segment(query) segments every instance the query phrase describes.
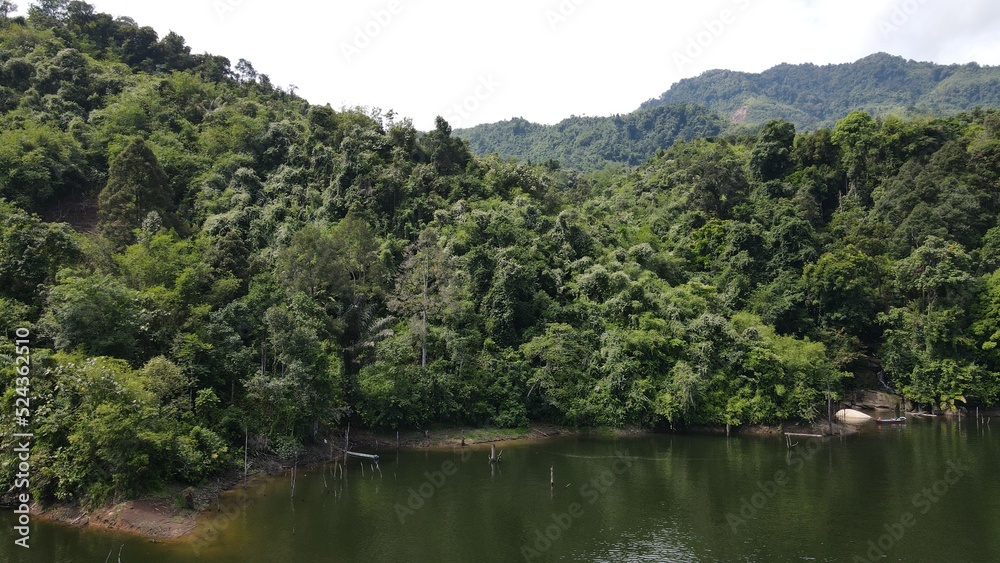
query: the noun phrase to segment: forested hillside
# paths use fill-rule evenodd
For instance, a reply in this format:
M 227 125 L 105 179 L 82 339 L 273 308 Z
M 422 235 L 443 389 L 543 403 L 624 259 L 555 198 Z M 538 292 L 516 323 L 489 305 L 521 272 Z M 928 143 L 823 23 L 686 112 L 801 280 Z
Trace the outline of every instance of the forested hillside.
M 482 156 L 494 154 L 503 159 L 513 158 L 528 163 L 553 163 L 582 171 L 600 170 L 610 165 L 638 165 L 649 159 L 658 149 L 668 147 L 675 142 L 713 136 L 725 130 L 730 124 L 715 113 L 696 103 L 683 103 L 639 110 L 630 114 L 607 117 L 570 117 L 553 126 L 535 124 L 521 118 L 490 124 L 484 124 L 454 132 L 457 136 L 466 140 L 474 154 Z
M 552 160 L 581 171 L 599 170 L 609 165 L 637 165 L 673 142 L 727 133 L 736 134 L 745 127 L 758 128 L 774 118 L 791 122 L 801 131 L 830 127 L 856 109 L 882 118 L 891 115 L 909 119 L 950 115 L 979 108 L 1000 108 L 1000 68 L 968 65 L 939 65 L 878 53 L 853 63 L 823 66 L 782 64 L 759 74 L 714 69 L 699 76 L 679 81 L 657 99 L 649 100 L 631 114 L 609 117 L 572 117 L 550 127 L 516 119 L 456 131 L 456 135 L 469 141 L 473 154 L 500 156 L 538 163 Z
M 854 112 L 829 129 L 802 134 L 786 121 L 769 122 L 756 134 L 679 142 L 630 172 L 586 176 L 559 166 L 474 156 L 443 119 L 426 135 L 390 112 L 315 106 L 272 85 L 247 62 L 190 53 L 182 39 L 94 12 L 85 2 L 41 1 L 26 20 L 0 19 L 0 327 L 5 335 L 0 353 L 13 358 L 15 329 L 31 330 L 32 486 L 40 500 L 96 502 L 144 494 L 170 482 L 198 483 L 241 463 L 246 437 L 252 454 L 291 456 L 352 422 L 384 430 L 446 425 L 515 427 L 537 420 L 565 424 L 682 428 L 694 424 L 752 424 L 816 420 L 824 410 L 828 383 L 837 397 L 882 369 L 887 384 L 923 406 L 947 409 L 995 403 L 1000 392 L 1000 208 L 1000 114 L 990 110 L 908 121 Z M 4 403 L 12 406 L 19 391 L 13 361 L 0 367 Z M 9 432 L 0 446 L 4 479 L 16 473 Z M 0 409 L 0 426 L 14 428 L 14 408 Z
M 780 118 L 792 122 L 799 129 L 830 127 L 853 110 L 866 111 L 876 116 L 920 117 L 927 114 L 950 115 L 978 107 L 1000 107 L 1000 68 L 975 64 L 945 65 L 909 60 L 884 53 L 878 53 L 851 63 L 819 66 L 812 64 L 782 64 L 758 74 L 720 70 L 709 71 L 697 77 L 679 81 L 657 99 L 646 102 L 642 107 L 647 108 L 684 103 L 700 103 L 736 122 L 759 126 L 772 119 Z

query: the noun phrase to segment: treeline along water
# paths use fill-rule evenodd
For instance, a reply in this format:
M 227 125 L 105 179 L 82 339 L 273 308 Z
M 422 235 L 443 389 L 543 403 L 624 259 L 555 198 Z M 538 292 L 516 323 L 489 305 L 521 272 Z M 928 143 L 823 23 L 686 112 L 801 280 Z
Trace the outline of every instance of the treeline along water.
M 518 428 L 534 422 L 593 427 L 779 424 L 820 418 L 828 396 L 884 384 L 926 409 L 990 406 L 1000 400 L 1000 110 L 980 109 L 949 117 L 900 118 L 882 111 L 911 96 L 905 89 L 878 103 L 882 83 L 897 83 L 905 62 L 881 57 L 836 72 L 841 109 L 876 106 L 878 117 L 856 110 L 826 129 L 806 131 L 785 120 L 764 121 L 759 130 L 723 133 L 711 111 L 690 106 L 651 107 L 627 118 L 585 119 L 573 134 L 583 162 L 631 162 L 635 168 L 586 173 L 547 157 L 530 163 L 474 155 L 443 118 L 425 133 L 391 111 L 317 106 L 276 86 L 247 61 L 191 52 L 181 37 L 98 12 L 84 2 L 48 1 L 0 24 L 0 332 L 32 331 L 32 500 L 93 505 L 158 493 L 164 484 L 199 485 L 236 470 L 247 453 L 293 459 L 301 449 L 340 434 L 348 422 L 386 432 L 435 426 Z M 986 105 L 987 76 L 972 69 L 918 67 L 917 75 L 945 80 L 955 109 Z M 16 479 L 16 443 L 0 438 L 0 481 Z M 16 392 L 13 364 L 0 362 L 0 394 Z M 13 409 L 0 409 L 0 428 L 20 428 Z M 12 340 L 0 338 L 0 356 L 16 356 Z M 817 68 L 783 69 L 805 79 Z

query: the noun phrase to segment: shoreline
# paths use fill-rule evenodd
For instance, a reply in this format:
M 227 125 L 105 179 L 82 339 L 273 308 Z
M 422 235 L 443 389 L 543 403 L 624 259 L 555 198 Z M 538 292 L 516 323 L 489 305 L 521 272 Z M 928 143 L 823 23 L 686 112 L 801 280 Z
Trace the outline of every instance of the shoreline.
M 204 539 L 196 532 L 203 526 L 211 527 L 210 519 L 216 518 L 224 496 L 242 493 L 243 476 L 240 470 L 196 488 L 173 485 L 155 495 L 89 509 L 71 505 L 56 505 L 43 510 L 35 503 L 30 510 L 34 518 L 54 524 L 76 527 L 91 527 L 107 532 L 123 534 L 153 542 L 195 542 Z M 579 428 L 541 424 L 519 429 L 471 429 L 453 428 L 400 432 L 397 437 L 362 429 L 350 432 L 351 447 L 378 451 L 383 449 L 438 450 L 464 447 L 471 447 L 494 443 L 532 443 L 560 437 L 589 436 L 612 438 L 653 434 L 675 434 L 727 436 L 726 426 L 691 426 L 676 430 L 633 427 L 618 428 L 606 427 Z M 732 437 L 763 437 L 778 436 L 785 432 L 807 431 L 826 434 L 827 424 L 810 424 L 752 425 L 733 428 L 730 433 Z M 293 467 L 266 456 L 253 460 L 257 468 L 248 475 L 247 488 L 255 481 L 268 478 L 289 470 Z M 343 446 L 332 443 L 314 445 L 296 465 L 302 470 L 329 460 L 332 452 L 342 456 Z M 834 435 L 856 433 L 857 428 L 836 422 Z M 179 499 L 189 499 L 195 508 L 182 507 Z
M 200 541 L 198 529 L 215 517 L 224 496 L 242 493 L 243 475 L 239 470 L 198 487 L 170 486 L 151 496 L 89 508 L 68 504 L 59 504 L 43 509 L 36 502 L 30 509 L 33 518 L 52 524 L 82 528 L 90 527 L 106 532 L 122 534 L 156 543 L 175 542 L 186 543 Z M 521 429 L 473 429 L 449 428 L 426 431 L 408 431 L 399 433 L 398 449 L 448 449 L 461 446 L 464 432 L 466 446 L 506 442 L 535 442 L 552 438 L 586 434 L 605 435 L 640 434 L 648 431 L 637 429 L 579 429 L 549 425 L 534 425 Z M 263 455 L 251 461 L 256 468 L 249 473 L 247 481 L 248 490 L 255 481 L 275 476 L 292 469 L 292 465 Z M 364 428 L 350 433 L 351 448 L 396 449 L 396 439 Z M 296 465 L 302 470 L 328 461 L 332 452 L 342 456 L 343 446 L 332 442 L 311 447 Z M 194 508 L 182 507 L 180 501 L 189 492 Z

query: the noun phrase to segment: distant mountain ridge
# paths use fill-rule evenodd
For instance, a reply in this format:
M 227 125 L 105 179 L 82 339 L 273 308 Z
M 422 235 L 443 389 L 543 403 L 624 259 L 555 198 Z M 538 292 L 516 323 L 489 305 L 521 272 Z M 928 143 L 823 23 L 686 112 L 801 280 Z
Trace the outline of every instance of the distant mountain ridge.
M 852 63 L 819 66 L 812 64 L 782 64 L 758 74 L 721 70 L 708 71 L 697 77 L 681 80 L 658 98 L 646 102 L 640 107 L 645 109 L 681 103 L 699 103 L 737 122 L 755 126 L 775 118 L 783 118 L 795 124 L 798 129 L 814 129 L 832 125 L 853 110 L 863 110 L 875 115 L 952 114 L 979 106 L 988 107 L 1000 106 L 1000 67 L 981 66 L 975 63 L 960 65 L 944 65 L 910 60 L 884 53 L 876 53 Z
M 536 163 L 558 161 L 563 165 L 583 170 L 601 169 L 610 164 L 636 165 L 644 162 L 660 148 L 668 147 L 678 140 L 688 140 L 717 135 L 728 127 L 728 123 L 718 114 L 701 105 L 681 103 L 640 109 L 628 114 L 605 117 L 571 117 L 551 126 L 538 124 L 519 118 L 453 131 L 456 135 L 468 141 L 472 152 L 479 155 L 497 154 L 501 157 Z
M 467 140 L 473 152 L 479 155 L 497 153 L 500 157 L 535 162 L 554 160 L 581 170 L 599 169 L 610 164 L 635 165 L 678 140 L 717 135 L 738 126 L 757 127 L 777 117 L 793 123 L 799 131 L 831 126 L 854 110 L 864 110 L 876 116 L 893 114 L 908 117 L 930 114 L 944 116 L 979 107 L 1000 107 L 1000 68 L 975 64 L 945 65 L 914 61 L 880 52 L 851 63 L 820 66 L 812 64 L 782 64 L 758 74 L 723 70 L 710 70 L 697 77 L 681 80 L 656 99 L 649 100 L 633 113 L 607 117 L 571 117 L 551 126 L 536 124 L 520 118 L 455 131 L 456 135 Z

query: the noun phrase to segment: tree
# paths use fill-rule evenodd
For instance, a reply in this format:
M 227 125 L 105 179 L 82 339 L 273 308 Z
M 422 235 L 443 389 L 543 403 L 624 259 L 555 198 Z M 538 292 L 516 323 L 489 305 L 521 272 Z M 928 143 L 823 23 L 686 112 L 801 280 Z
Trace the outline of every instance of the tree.
M 134 496 L 146 491 L 168 472 L 169 447 L 155 431 L 160 422 L 152 409 L 153 395 L 144 389 L 136 373 L 124 361 L 105 357 L 88 358 L 80 354 L 58 354 L 51 375 L 39 383 L 47 408 L 39 412 L 38 455 L 55 458 L 38 485 L 41 498 L 48 500 L 73 500 L 100 503 Z
M 692 206 L 722 218 L 728 217 L 730 211 L 746 197 L 748 185 L 742 162 L 737 158 L 731 147 L 717 143 L 699 143 L 693 144 L 690 150 L 696 151 L 687 158 L 688 162 L 676 175 L 676 180 L 690 186 L 688 201 Z
M 256 82 L 258 74 L 251 63 L 245 59 L 239 59 L 235 68 L 237 78 L 240 82 L 249 83 Z
M 750 157 L 750 169 L 757 179 L 765 182 L 782 178 L 791 171 L 793 165 L 792 154 L 795 138 L 795 125 L 782 120 L 771 120 L 762 129 Z
M 281 280 L 295 289 L 303 292 L 332 310 L 331 305 L 339 302 L 342 307 L 356 295 L 381 295 L 385 272 L 378 255 L 379 247 L 367 224 L 363 220 L 348 216 L 332 227 L 317 223 L 307 225 L 293 235 L 289 244 L 278 253 L 275 270 Z
M 447 309 L 454 307 L 460 291 L 457 285 L 455 259 L 443 245 L 438 232 L 432 228 L 427 228 L 420 235 L 403 264 L 394 296 L 389 304 L 393 312 L 410 319 L 418 328 L 413 333 L 420 335 L 420 366 L 427 367 L 427 346 L 429 323 L 437 324 L 442 322 Z
M 511 248 L 498 251 L 490 284 L 480 303 L 479 312 L 483 316 L 485 332 L 497 343 L 504 346 L 513 346 L 530 326 L 534 325 L 540 312 L 539 272 L 537 258 L 519 248 Z
M 248 377 L 244 384 L 253 407 L 266 415 L 259 428 L 269 435 L 302 436 L 310 431 L 315 432 L 320 421 L 336 421 L 342 408 L 343 368 L 339 349 L 334 342 L 324 339 L 324 315 L 322 309 L 304 293 L 294 293 L 286 303 L 279 303 L 266 310 L 263 321 L 266 327 L 265 352 L 270 360 L 262 363 L 260 372 Z
M 162 61 L 159 66 L 164 69 L 178 70 L 190 67 L 193 62 L 190 56 L 190 47 L 186 45 L 183 37 L 171 31 L 161 39 L 159 45 L 160 54 Z
M 976 281 L 971 272 L 971 258 L 959 244 L 931 236 L 907 258 L 899 262 L 896 269 L 897 286 L 903 295 L 912 301 L 915 310 L 930 316 L 939 308 L 964 307 L 974 294 Z
M 457 137 L 452 137 L 452 128 L 443 117 L 437 116 L 435 120 L 435 130 L 427 134 L 423 139 L 436 171 L 444 175 L 456 174 L 463 171 L 472 157 L 465 141 Z
M 143 367 L 139 373 L 144 379 L 144 385 L 155 397 L 161 415 L 176 415 L 191 403 L 185 400 L 184 394 L 191 383 L 179 367 L 163 356 L 158 356 L 148 361 Z
M 803 271 L 803 283 L 807 298 L 807 303 L 819 326 L 845 330 L 850 334 L 871 341 L 874 318 L 877 308 L 877 291 L 881 274 L 878 262 L 852 246 L 848 246 L 823 254 L 815 263 L 807 265 Z
M 862 111 L 853 111 L 846 117 L 837 122 L 832 135 L 832 140 L 841 150 L 844 162 L 848 171 L 848 194 L 856 193 L 864 203 L 868 204 L 874 185 L 875 159 L 877 155 L 879 139 L 878 140 L 879 129 L 877 124 L 870 114 Z
M 30 20 L 38 23 L 45 27 L 56 27 L 67 15 L 67 8 L 71 0 L 36 0 L 36 2 L 28 10 Z
M 955 408 L 955 400 L 965 401 L 964 393 L 972 382 L 979 379 L 976 368 L 972 365 L 974 340 L 969 333 L 970 319 L 980 282 L 971 274 L 971 259 L 960 245 L 931 236 L 907 258 L 896 265 L 896 287 L 906 306 L 893 308 L 878 317 L 886 331 L 884 344 L 880 352 L 886 372 L 895 380 L 905 395 L 923 403 L 940 404 L 942 408 Z
M 280 280 L 288 286 L 298 291 L 302 291 L 313 299 L 324 300 L 337 296 L 346 284 L 346 276 L 338 263 L 339 250 L 329 230 L 316 225 L 307 225 L 293 235 L 289 245 L 278 253 L 276 264 L 276 272 Z
M 60 131 L 57 125 L 30 120 L 18 127 L 4 127 L 0 134 L 0 197 L 13 201 L 25 210 L 37 212 L 49 207 L 57 198 L 85 193 L 90 184 L 91 168 L 87 163 L 82 145 L 72 135 Z
M 528 381 L 529 388 L 528 395 L 535 393 L 559 412 L 568 414 L 574 423 L 589 423 L 586 409 L 581 401 L 586 399 L 586 391 L 589 382 L 588 369 L 593 351 L 592 342 L 588 342 L 589 336 L 564 323 L 554 323 L 546 326 L 544 334 L 535 337 L 521 346 L 521 353 L 532 365 L 532 373 Z
M 142 359 L 150 336 L 149 331 L 155 320 L 155 312 L 146 307 L 141 294 L 128 288 L 118 280 L 110 276 L 89 276 L 83 277 L 70 276 L 61 278 L 48 296 L 48 311 L 43 319 L 43 326 L 58 350 L 72 350 L 78 348 L 92 356 L 110 356 L 136 362 Z
M 122 277 L 132 288 L 143 290 L 157 286 L 173 289 L 178 278 L 186 269 L 201 265 L 200 258 L 190 241 L 181 240 L 175 232 L 149 233 L 143 231 L 143 240 L 126 248 L 114 257 Z
M 17 10 L 18 6 L 9 0 L 0 0 L 0 18 L 4 19 L 8 19 L 10 14 Z
M 167 177 L 153 153 L 141 138 L 134 138 L 113 161 L 109 169 L 108 182 L 98 196 L 99 212 L 99 227 L 103 234 L 118 245 L 123 245 L 134 241 L 133 229 L 139 228 L 149 212 L 156 211 L 163 217 L 172 205 L 172 196 Z
M 78 245 L 66 224 L 45 224 L 36 216 L 25 213 L 14 206 L 0 200 L 0 285 L 4 294 L 27 303 L 39 302 L 44 294 L 46 283 L 53 283 L 58 269 L 78 258 L 80 253 Z
M 626 424 L 651 424 L 655 410 L 656 389 L 663 389 L 664 380 L 682 353 L 677 326 L 651 313 L 643 313 L 640 318 L 636 329 L 609 327 L 600 338 L 601 345 L 599 351 L 601 363 L 597 372 L 602 376 L 590 393 L 590 401 L 598 410 L 597 422 L 618 426 Z
M 976 310 L 976 321 L 972 324 L 973 331 L 977 338 L 976 342 L 985 361 L 984 376 L 975 382 L 969 394 L 987 405 L 994 403 L 1000 395 L 1000 269 L 984 279 L 984 290 L 980 297 L 980 302 Z

